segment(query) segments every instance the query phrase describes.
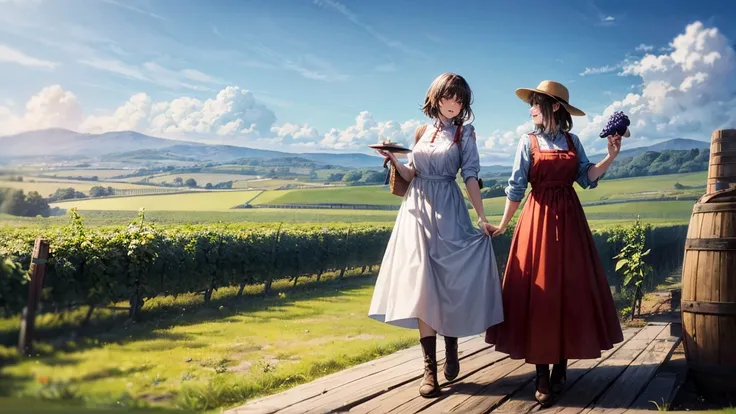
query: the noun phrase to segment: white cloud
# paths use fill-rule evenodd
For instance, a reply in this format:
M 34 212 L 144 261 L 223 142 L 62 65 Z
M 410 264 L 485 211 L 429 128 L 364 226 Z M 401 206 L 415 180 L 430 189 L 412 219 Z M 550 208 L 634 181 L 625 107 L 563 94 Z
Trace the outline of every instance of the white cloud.
M 636 92 L 630 92 L 604 109 L 601 114 L 590 114 L 585 117 L 574 117 L 574 130 L 581 138 L 588 154 L 604 152 L 607 144 L 598 135 L 613 111 L 624 111 L 631 120 L 632 137 L 624 141 L 625 146 L 647 145 L 660 140 L 680 137 L 707 140 L 714 129 L 733 128 L 736 123 L 736 78 L 736 54 L 731 42 L 716 28 L 707 28 L 700 22 L 694 22 L 686 27 L 684 32 L 675 37 L 666 51 L 660 55 L 649 53 L 637 60 L 623 61 L 619 75 L 637 77 L 641 83 L 630 87 Z M 493 153 L 505 154 L 513 150 L 516 138 L 532 129 L 528 124 L 513 131 L 495 131 L 485 142 L 484 148 Z M 575 91 L 571 90 L 571 101 L 575 102 Z M 585 69 L 590 75 L 596 69 Z
M 615 17 L 611 16 L 608 16 L 603 19 L 604 22 L 611 22 L 616 20 Z
M 165 21 L 163 17 L 150 11 L 135 7 L 129 4 L 123 2 L 119 2 L 115 0 L 103 0 L 103 2 L 119 7 L 123 9 L 127 10 L 143 15 L 145 15 L 158 20 Z
M 251 92 L 232 86 L 225 87 L 213 98 L 202 101 L 194 98 L 182 97 L 169 101 L 155 102 L 145 93 L 136 94 L 110 114 L 83 116 L 81 105 L 73 93 L 63 90 L 58 84 L 44 89 L 29 100 L 24 114 L 18 116 L 8 107 L 0 106 L 0 134 L 7 135 L 29 130 L 57 127 L 93 133 L 123 130 L 131 130 L 154 135 L 197 140 L 208 139 L 219 136 L 226 139 L 244 138 L 250 136 L 269 136 L 276 118 L 273 112 L 264 105 L 257 102 Z
M 82 120 L 82 109 L 73 93 L 64 90 L 58 85 L 53 85 L 42 89 L 38 94 L 30 98 L 25 107 L 25 113 L 19 116 L 14 113 L 10 108 L 0 105 L 0 123 L 3 134 L 11 134 L 33 129 L 42 129 L 55 127 L 66 128 L 76 128 Z
M 584 71 L 580 73 L 580 76 L 603 74 L 613 72 L 620 68 L 620 65 L 606 65 L 601 67 L 591 68 L 586 67 Z
M 178 71 L 168 69 L 154 62 L 148 62 L 144 63 L 140 66 L 131 65 L 116 59 L 109 59 L 93 57 L 92 58 L 80 59 L 79 63 L 130 79 L 151 83 L 168 88 L 175 89 L 187 89 L 199 91 L 212 91 L 210 87 L 201 85 L 202 83 L 209 84 L 225 84 L 225 82 L 212 76 L 206 74 L 194 69 L 185 69 Z
M 143 93 L 134 95 L 119 107 L 107 113 L 94 111 L 85 118 L 75 95 L 57 85 L 46 88 L 30 99 L 22 115 L 9 105 L 0 107 L 0 135 L 32 129 L 59 127 L 92 132 L 130 129 L 157 136 L 292 150 L 298 149 L 322 151 L 328 150 L 369 152 L 366 145 L 388 139 L 407 146 L 412 146 L 414 130 L 422 121 L 377 120 L 369 111 L 360 112 L 351 126 L 320 131 L 310 125 L 277 120 L 275 113 L 251 92 L 235 86 L 227 86 L 206 100 L 182 96 L 169 101 L 155 101 Z M 625 111 L 632 121 L 632 137 L 626 140 L 624 145 L 629 147 L 647 144 L 664 139 L 679 137 L 707 139 L 715 128 L 733 128 L 736 122 L 736 54 L 729 41 L 716 28 L 708 28 L 696 21 L 671 41 L 672 50 L 663 54 L 648 53 L 636 60 L 627 60 L 620 64 L 620 75 L 636 79 L 628 89 L 600 113 L 589 112 L 587 117 L 574 117 L 574 130 L 581 138 L 588 154 L 605 151 L 605 141 L 597 136 L 609 116 L 616 110 Z M 527 121 L 513 130 L 477 131 L 479 148 L 485 163 L 495 162 L 510 163 L 519 137 L 533 128 L 531 122 Z M 182 83 L 186 81 L 214 84 L 218 79 L 194 70 L 173 71 L 152 63 L 137 67 L 114 61 L 98 61 L 94 63 L 127 77 L 157 80 L 170 76 Z M 573 87 L 571 101 L 575 105 L 577 95 Z
M 644 52 L 652 51 L 654 48 L 654 46 L 642 43 L 634 49 L 637 51 L 646 51 Z
M 221 84 L 226 83 L 221 80 L 206 74 L 194 69 L 185 69 L 180 72 L 185 78 L 198 82 L 207 83 Z
M 275 134 L 275 138 L 286 144 L 312 144 L 317 142 L 320 138 L 319 132 L 313 127 L 306 124 L 301 125 L 289 123 L 288 122 L 278 126 L 271 127 L 271 132 Z
M 323 147 L 343 150 L 350 149 L 363 149 L 367 145 L 387 140 L 407 146 L 413 145 L 415 129 L 422 123 L 417 120 L 411 120 L 401 123 L 394 121 L 376 121 L 371 113 L 367 111 L 363 111 L 356 117 L 355 124 L 341 130 L 333 128 L 325 134 L 320 143 Z
M 58 63 L 50 61 L 32 57 L 16 49 L 0 44 L 0 62 L 13 63 L 29 67 L 39 67 L 52 69 L 59 65 Z

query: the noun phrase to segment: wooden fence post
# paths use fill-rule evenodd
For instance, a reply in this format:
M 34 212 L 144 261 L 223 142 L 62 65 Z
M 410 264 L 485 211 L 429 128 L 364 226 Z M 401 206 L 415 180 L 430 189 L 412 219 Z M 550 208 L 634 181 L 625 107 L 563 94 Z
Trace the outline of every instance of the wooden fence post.
M 48 240 L 38 237 L 35 241 L 30 267 L 30 279 L 29 286 L 28 303 L 22 314 L 18 349 L 24 355 L 29 355 L 33 352 L 32 344 L 35 333 L 35 317 L 42 290 L 46 266 L 46 262 L 49 254 L 49 244 Z

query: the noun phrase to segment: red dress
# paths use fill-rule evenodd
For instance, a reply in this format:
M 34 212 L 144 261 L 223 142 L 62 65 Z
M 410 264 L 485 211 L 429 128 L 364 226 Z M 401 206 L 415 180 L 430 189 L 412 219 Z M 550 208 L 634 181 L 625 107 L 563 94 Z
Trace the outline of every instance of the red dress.
M 611 349 L 615 343 L 623 341 L 622 330 L 609 286 L 581 204 L 573 187 L 578 171 L 579 161 L 571 138 L 565 133 L 569 150 L 540 150 L 536 136 L 530 133 L 530 141 L 532 160 L 529 175 L 532 190 L 519 218 L 513 237 L 503 281 L 503 294 L 504 322 L 489 328 L 486 332 L 485 342 L 496 345 L 496 350 L 509 354 L 512 359 L 524 359 L 531 364 L 553 364 L 562 359 L 592 359 L 600 357 L 601 351 Z

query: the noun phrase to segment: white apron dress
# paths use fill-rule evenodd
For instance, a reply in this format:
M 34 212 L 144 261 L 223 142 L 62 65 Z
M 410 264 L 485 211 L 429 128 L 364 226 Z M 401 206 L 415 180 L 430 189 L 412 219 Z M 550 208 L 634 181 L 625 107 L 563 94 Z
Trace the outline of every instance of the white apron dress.
M 457 127 L 445 121 L 433 144 L 431 140 L 436 126 L 428 125 L 424 134 L 409 155 L 409 162 L 414 165 L 416 176 L 411 182 L 405 195 L 383 258 L 369 310 L 369 317 L 378 321 L 405 328 L 417 329 L 419 318 L 443 336 L 462 337 L 483 333 L 487 328 L 503 321 L 503 310 L 499 274 L 491 239 L 473 224 L 459 185 L 455 181 L 459 169 L 465 182 L 470 177 L 478 177 L 480 162 L 472 124 L 463 126 L 461 150 L 452 141 Z

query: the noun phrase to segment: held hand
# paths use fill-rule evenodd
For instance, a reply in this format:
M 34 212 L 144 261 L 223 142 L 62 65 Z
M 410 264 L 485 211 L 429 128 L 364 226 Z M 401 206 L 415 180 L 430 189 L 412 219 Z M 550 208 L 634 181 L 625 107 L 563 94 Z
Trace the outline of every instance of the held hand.
M 494 232 L 492 233 L 492 237 L 497 237 L 504 234 L 506 230 L 506 226 L 497 226 L 499 227 L 494 227 Z
M 491 223 L 484 222 L 482 226 L 483 233 L 487 236 L 491 236 L 496 232 L 498 228 L 497 227 L 490 224 Z
M 618 134 L 607 137 L 608 141 L 608 155 L 614 159 L 619 153 L 621 148 L 621 143 L 622 137 Z

